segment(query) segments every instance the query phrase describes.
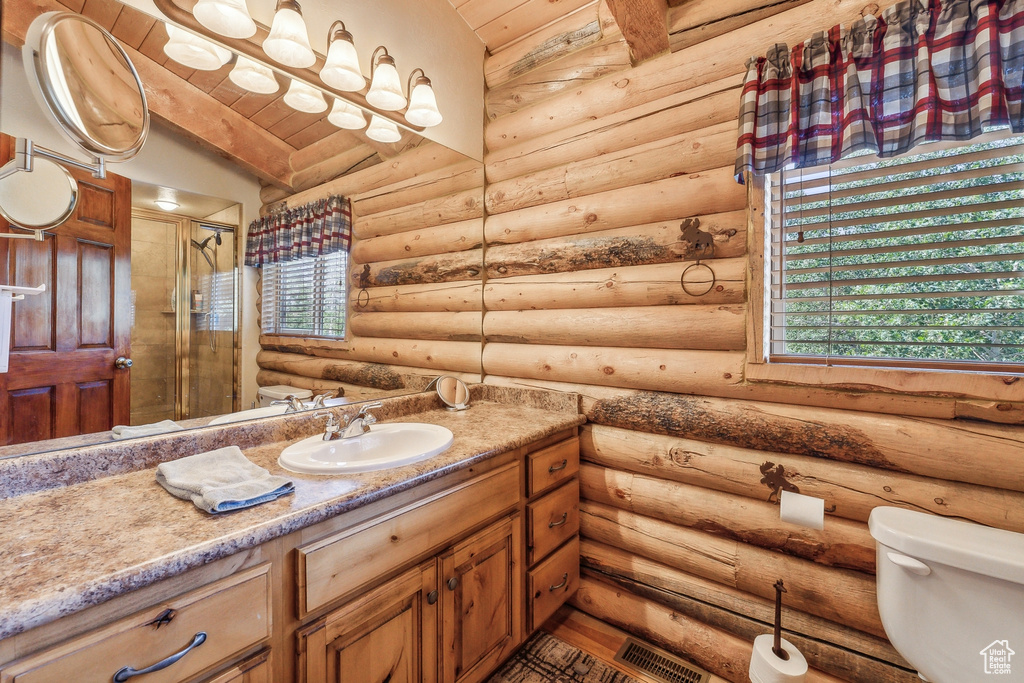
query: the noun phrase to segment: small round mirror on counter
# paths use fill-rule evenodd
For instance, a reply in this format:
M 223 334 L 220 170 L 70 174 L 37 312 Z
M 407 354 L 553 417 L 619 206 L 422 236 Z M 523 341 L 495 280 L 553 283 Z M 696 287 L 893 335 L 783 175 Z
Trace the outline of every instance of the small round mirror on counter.
M 43 103 L 59 128 L 87 154 L 109 161 L 123 161 L 134 157 L 142 147 L 148 133 L 150 120 L 142 82 L 128 55 L 110 33 L 88 17 L 69 12 L 50 12 L 39 16 L 30 26 L 24 48 L 24 59 L 30 82 L 34 82 Z
M 0 170 L 0 213 L 6 221 L 17 227 L 34 230 L 44 230 L 58 226 L 65 222 L 74 212 L 78 194 L 78 183 L 66 168 L 46 158 L 35 158 L 32 172 L 18 172 L 5 176 Z
M 437 393 L 440 398 L 450 410 L 464 410 L 468 408 L 469 397 L 469 390 L 466 384 L 461 380 L 455 377 L 449 376 L 440 376 L 433 383 Z

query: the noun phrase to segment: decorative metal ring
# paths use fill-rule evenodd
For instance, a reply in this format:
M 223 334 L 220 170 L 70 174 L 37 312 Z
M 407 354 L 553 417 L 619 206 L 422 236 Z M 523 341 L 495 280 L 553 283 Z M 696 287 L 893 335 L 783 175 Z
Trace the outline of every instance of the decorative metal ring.
M 365 308 L 369 303 L 371 298 L 367 289 L 362 288 L 357 296 L 356 302 L 357 306 L 361 308 Z
M 696 297 L 702 296 L 710 292 L 716 286 L 716 277 L 712 268 L 705 263 L 698 261 L 695 263 L 691 264 L 685 268 L 680 277 L 680 283 L 684 292 L 691 296 Z M 692 284 L 688 285 L 685 279 L 687 273 L 692 270 L 700 267 L 707 269 L 711 276 L 711 281 L 705 290 L 701 291 L 691 290 Z

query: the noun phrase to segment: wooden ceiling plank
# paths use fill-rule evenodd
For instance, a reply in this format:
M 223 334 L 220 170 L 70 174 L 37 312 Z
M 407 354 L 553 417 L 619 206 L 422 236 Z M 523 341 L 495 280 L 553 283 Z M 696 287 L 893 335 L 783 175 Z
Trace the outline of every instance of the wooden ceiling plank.
M 119 41 L 138 50 L 157 21 L 148 15 L 129 6 L 124 6 L 113 27 L 111 32 Z
M 670 48 L 666 17 L 668 10 L 666 0 L 605 0 L 614 17 L 629 47 L 631 61 L 634 66 L 652 58 L 669 52 Z
M 80 14 L 84 5 L 85 0 L 62 0 L 61 3 L 64 7 L 69 10 Z
M 459 13 L 470 27 L 475 30 L 524 4 L 528 0 L 469 0 L 457 9 Z
M 267 128 L 268 132 L 283 140 L 314 124 L 321 119 L 324 115 L 323 113 L 315 114 L 292 110 L 290 114 L 272 126 Z
M 272 104 L 279 99 L 283 92 L 283 88 L 276 93 L 266 94 L 261 94 L 249 92 L 243 90 L 243 94 L 230 106 L 236 111 L 247 118 L 252 119 L 256 114 Z
M 295 110 L 285 103 L 283 99 L 283 92 L 281 96 L 275 97 L 272 101 L 249 118 L 250 121 L 264 129 L 269 129 L 276 124 L 288 116 L 292 114 Z
M 213 71 L 195 70 L 187 80 L 192 84 L 204 92 L 209 94 L 212 90 L 219 86 L 223 81 L 227 80 L 227 76 L 233 66 L 231 62 Z
M 169 59 L 162 49 L 167 40 L 166 32 L 161 22 L 155 21 L 153 25 L 137 49 L 142 54 L 157 64 L 162 65 Z
M 209 94 L 216 99 L 227 106 L 231 107 L 249 92 L 234 84 L 229 78 L 225 78 L 220 84 L 211 90 Z
M 339 129 L 331 123 L 324 117 L 312 124 L 285 139 L 285 142 L 294 147 L 298 150 L 325 139 Z
M 481 27 L 475 31 L 490 51 L 494 52 L 517 39 L 545 26 L 588 4 L 592 0 L 526 0 L 528 1 Z
M 94 20 L 106 29 L 109 30 L 113 27 L 124 6 L 115 0 L 86 0 L 86 1 L 80 13 Z
M 287 162 L 294 148 L 261 129 L 250 121 L 188 83 L 180 80 L 169 71 L 130 46 L 123 47 L 138 71 L 145 86 L 147 101 L 152 116 L 163 122 L 186 138 L 226 158 L 257 176 L 285 189 L 290 189 L 291 170 Z M 3 26 L 4 39 L 16 46 L 23 45 L 28 27 L 37 16 L 45 12 L 62 10 L 63 6 L 55 0 L 20 0 L 5 6 Z
M 364 143 L 354 131 L 343 129 L 336 129 L 333 133 L 323 138 L 315 148 L 296 146 L 296 152 L 291 155 L 290 166 L 295 171 L 299 171 L 343 153 Z

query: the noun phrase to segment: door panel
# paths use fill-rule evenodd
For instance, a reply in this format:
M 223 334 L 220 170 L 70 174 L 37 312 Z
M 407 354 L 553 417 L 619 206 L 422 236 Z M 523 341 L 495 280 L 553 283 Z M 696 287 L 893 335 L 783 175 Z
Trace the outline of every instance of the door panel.
M 79 202 L 74 216 L 49 234 L 43 242 L 0 239 L 0 282 L 33 287 L 45 283 L 48 291 L 13 304 L 12 347 L 8 372 L 0 375 L 0 446 L 108 430 L 115 424 L 129 422 L 129 371 L 113 368 L 117 356 L 130 356 L 130 219 L 131 185 L 128 179 L 108 173 L 105 180 L 94 179 L 85 172 L 73 171 L 79 185 Z M 13 139 L 0 134 L 0 160 L 13 156 Z M 0 232 L 21 232 L 11 227 L 0 218 Z

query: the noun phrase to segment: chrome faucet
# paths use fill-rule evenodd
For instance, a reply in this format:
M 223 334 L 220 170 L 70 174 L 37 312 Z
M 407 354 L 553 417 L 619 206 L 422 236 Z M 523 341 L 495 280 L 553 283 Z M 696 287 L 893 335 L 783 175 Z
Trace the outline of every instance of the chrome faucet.
M 367 412 L 368 410 L 382 407 L 382 403 L 378 401 L 366 404 L 361 407 L 357 415 L 353 418 L 345 418 L 345 428 L 340 438 L 351 438 L 359 436 L 369 431 L 371 425 L 377 422 L 375 417 Z
M 284 399 L 280 399 L 271 401 L 270 405 L 287 405 L 288 407 L 285 411 L 286 414 L 292 412 L 297 412 L 305 409 L 305 407 L 301 400 L 294 395 L 289 395 Z
M 323 402 L 327 399 L 336 397 L 336 391 L 329 391 L 324 393 L 316 395 L 312 400 L 311 407 L 313 409 L 317 409 L 325 407 Z
M 322 437 L 324 441 L 331 441 L 340 438 L 340 432 L 342 428 L 342 424 L 333 413 L 317 412 L 313 414 L 313 418 L 326 416 L 327 420 L 324 433 Z

